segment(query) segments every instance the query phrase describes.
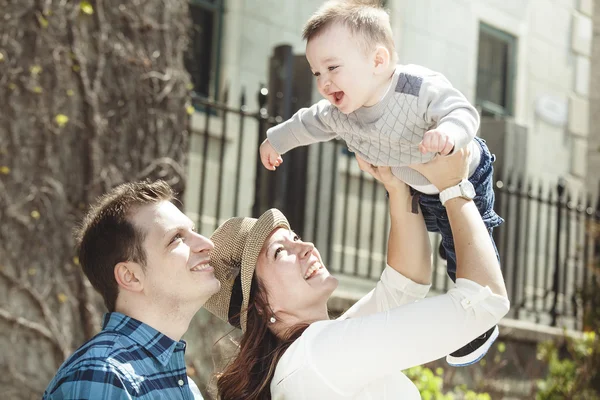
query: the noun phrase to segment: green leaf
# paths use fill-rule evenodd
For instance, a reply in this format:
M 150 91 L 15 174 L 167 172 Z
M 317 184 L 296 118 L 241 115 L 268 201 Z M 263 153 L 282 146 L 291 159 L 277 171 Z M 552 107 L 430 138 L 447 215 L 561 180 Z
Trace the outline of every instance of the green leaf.
M 49 24 L 47 19 L 45 18 L 40 14 L 38 14 L 37 17 L 39 23 L 42 28 L 47 28 Z
M 41 66 L 37 65 L 32 65 L 34 66 L 30 67 L 30 73 L 33 75 L 39 75 L 39 74 L 42 70 Z
M 502 353 L 504 353 L 506 350 L 506 346 L 504 342 L 500 342 L 497 347 L 499 352 Z
M 59 127 L 63 127 L 68 123 L 69 119 L 66 115 L 62 114 L 59 114 L 55 116 L 55 121 Z
M 90 15 L 92 15 L 94 12 L 93 6 L 91 5 L 89 1 L 81 1 L 80 6 L 81 11 L 85 14 Z

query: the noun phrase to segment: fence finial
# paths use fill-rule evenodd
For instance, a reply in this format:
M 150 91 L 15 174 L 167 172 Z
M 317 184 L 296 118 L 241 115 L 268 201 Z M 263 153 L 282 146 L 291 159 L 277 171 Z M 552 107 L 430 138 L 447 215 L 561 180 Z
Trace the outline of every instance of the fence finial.
M 258 99 L 259 105 L 261 109 L 264 108 L 267 102 L 268 90 L 264 83 L 259 84 L 261 88 L 259 91 L 258 95 Z

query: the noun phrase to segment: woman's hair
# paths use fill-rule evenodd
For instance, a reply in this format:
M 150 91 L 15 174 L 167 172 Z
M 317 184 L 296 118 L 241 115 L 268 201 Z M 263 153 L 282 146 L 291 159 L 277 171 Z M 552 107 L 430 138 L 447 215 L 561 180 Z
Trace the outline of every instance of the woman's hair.
M 247 328 L 240 341 L 239 352 L 232 362 L 227 365 L 223 371 L 217 375 L 217 387 L 220 400 L 254 399 L 267 400 L 271 399 L 270 385 L 278 362 L 287 349 L 304 331 L 308 327 L 308 323 L 294 326 L 283 335 L 284 339 L 280 339 L 270 330 L 268 326 L 271 315 L 268 303 L 266 290 L 255 275 L 252 280 L 250 302 L 247 312 Z

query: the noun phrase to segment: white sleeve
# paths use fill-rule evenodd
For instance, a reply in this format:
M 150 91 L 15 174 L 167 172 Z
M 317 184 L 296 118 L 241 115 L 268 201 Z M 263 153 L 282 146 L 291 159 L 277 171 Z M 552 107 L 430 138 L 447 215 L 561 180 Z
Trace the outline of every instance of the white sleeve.
M 380 279 L 377 283 L 375 288 L 357 302 L 344 313 L 338 320 L 343 320 L 349 318 L 355 318 L 380 312 L 389 310 L 405 304 L 411 303 L 424 298 L 430 290 L 431 285 L 418 284 L 403 275 L 388 265 L 383 271 Z
M 467 279 L 457 279 L 456 285 L 445 294 L 425 299 L 384 312 L 358 318 L 353 318 L 340 321 L 323 321 L 314 323 L 311 327 L 315 334 L 307 344 L 307 350 L 311 366 L 333 388 L 348 395 L 355 393 L 367 384 L 388 374 L 438 359 L 456 350 L 493 327 L 509 310 L 509 299 L 492 293 L 490 289 Z M 348 368 L 349 365 L 360 365 L 362 368 Z

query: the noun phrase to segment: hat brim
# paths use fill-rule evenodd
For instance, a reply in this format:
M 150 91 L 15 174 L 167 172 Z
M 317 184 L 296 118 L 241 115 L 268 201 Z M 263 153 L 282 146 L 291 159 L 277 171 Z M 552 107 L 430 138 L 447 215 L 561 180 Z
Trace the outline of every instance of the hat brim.
M 274 230 L 278 228 L 290 229 L 289 223 L 281 211 L 273 208 L 263 213 L 258 219 L 252 218 L 236 217 L 228 219 L 217 228 L 211 237 L 216 247 L 211 252 L 211 264 L 214 269 L 215 276 L 221 283 L 220 290 L 216 293 L 204 304 L 204 308 L 222 320 L 240 328 L 245 332 L 247 323 L 247 311 L 250 300 L 252 281 L 260 253 L 265 243 Z M 230 312 L 239 313 L 239 318 L 230 319 Z M 236 307 L 232 311 L 230 306 Z M 233 300 L 236 304 L 232 305 Z
M 241 308 L 240 323 L 243 332 L 245 332 L 247 323 L 247 311 L 250 299 L 252 279 L 254 275 L 260 253 L 265 243 L 275 229 L 281 228 L 291 229 L 288 221 L 281 211 L 277 209 L 270 209 L 261 215 L 249 233 L 243 250 L 241 268 L 242 304 Z

